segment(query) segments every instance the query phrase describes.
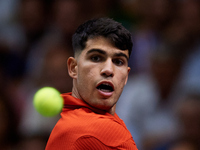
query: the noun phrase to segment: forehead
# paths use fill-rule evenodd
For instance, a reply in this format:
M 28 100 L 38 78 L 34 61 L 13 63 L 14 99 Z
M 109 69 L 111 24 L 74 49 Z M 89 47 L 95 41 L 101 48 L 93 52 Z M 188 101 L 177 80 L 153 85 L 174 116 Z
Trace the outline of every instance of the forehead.
M 90 39 L 86 42 L 86 46 L 84 50 L 83 49 L 83 53 L 85 53 L 86 55 L 87 51 L 88 51 L 92 49 L 99 49 L 105 51 L 106 54 L 110 54 L 123 53 L 128 56 L 128 50 L 122 50 L 120 49 L 115 46 L 114 45 L 111 41 L 110 39 L 102 37 L 95 37 L 97 38 L 92 38 Z

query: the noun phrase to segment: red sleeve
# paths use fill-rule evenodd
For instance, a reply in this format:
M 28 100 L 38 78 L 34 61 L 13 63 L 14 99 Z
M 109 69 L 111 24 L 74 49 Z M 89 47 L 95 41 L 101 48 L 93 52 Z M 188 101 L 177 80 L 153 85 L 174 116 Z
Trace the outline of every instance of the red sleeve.
M 81 150 L 85 149 L 90 150 L 98 149 L 109 150 L 117 150 L 115 149 L 124 150 L 139 150 L 136 147 L 135 143 L 134 142 L 133 143 L 131 139 L 127 141 L 116 147 L 112 147 L 108 146 L 103 143 L 98 139 L 92 136 L 83 136 L 79 138 L 78 138 L 74 144 L 74 148 L 72 149 L 77 150 Z

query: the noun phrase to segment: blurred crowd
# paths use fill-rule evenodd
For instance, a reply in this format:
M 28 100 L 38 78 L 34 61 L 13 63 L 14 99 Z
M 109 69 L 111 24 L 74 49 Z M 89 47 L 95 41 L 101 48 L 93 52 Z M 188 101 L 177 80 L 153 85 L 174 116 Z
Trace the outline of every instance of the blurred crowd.
M 89 19 L 97 17 L 110 17 L 117 21 L 121 22 L 125 27 L 131 31 L 133 39 L 133 48 L 129 63 L 131 70 L 128 83 L 127 83 L 117 105 L 117 113 L 124 121 L 132 135 L 136 143 L 139 150 L 200 150 L 200 136 L 200 0 L 0 0 L 0 150 L 19 150 L 44 149 L 47 140 L 50 133 L 60 116 L 59 115 L 51 118 L 47 118 L 40 115 L 34 110 L 32 103 L 34 93 L 40 88 L 46 86 L 51 86 L 56 88 L 62 93 L 71 91 L 72 85 L 72 81 L 67 72 L 67 58 L 73 55 L 71 44 L 71 37 L 78 25 Z

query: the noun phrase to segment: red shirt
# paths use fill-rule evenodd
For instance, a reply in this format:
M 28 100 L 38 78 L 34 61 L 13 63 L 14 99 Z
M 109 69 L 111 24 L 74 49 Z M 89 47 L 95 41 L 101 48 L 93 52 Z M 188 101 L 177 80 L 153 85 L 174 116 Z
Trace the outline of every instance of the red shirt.
M 130 133 L 127 129 L 123 121 L 116 114 L 113 116 L 107 112 L 96 110 L 81 100 L 73 97 L 71 94 L 72 93 L 62 94 L 64 101 L 64 106 L 63 110 L 61 114 L 61 118 L 53 129 L 46 146 L 46 150 L 98 150 L 100 149 L 105 150 L 120 149 L 133 150 L 137 150 L 135 143 Z

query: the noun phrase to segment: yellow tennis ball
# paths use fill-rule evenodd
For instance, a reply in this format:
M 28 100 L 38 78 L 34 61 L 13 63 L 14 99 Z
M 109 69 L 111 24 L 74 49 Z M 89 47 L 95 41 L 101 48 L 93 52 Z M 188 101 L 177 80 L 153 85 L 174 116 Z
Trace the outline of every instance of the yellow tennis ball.
M 63 99 L 60 95 L 60 92 L 54 88 L 52 87 L 44 87 L 40 89 L 35 93 L 33 100 L 33 104 L 35 109 L 42 115 L 46 117 L 52 117 L 59 114 L 61 111 L 63 107 Z

